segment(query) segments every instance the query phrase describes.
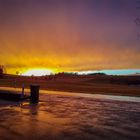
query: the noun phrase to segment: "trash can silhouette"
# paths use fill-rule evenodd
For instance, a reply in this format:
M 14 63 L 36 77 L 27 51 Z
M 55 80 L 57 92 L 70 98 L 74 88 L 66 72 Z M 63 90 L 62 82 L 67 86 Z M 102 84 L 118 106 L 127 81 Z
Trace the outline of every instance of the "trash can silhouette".
M 39 102 L 39 90 L 40 86 L 38 85 L 30 85 L 30 103 L 35 103 L 35 104 Z

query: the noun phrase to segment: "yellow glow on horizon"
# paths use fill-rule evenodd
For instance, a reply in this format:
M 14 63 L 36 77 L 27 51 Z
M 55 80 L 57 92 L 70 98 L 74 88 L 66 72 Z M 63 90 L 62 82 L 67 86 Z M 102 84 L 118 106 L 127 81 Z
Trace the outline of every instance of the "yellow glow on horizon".
M 30 69 L 24 72 L 22 75 L 27 76 L 40 76 L 49 75 L 55 73 L 55 71 L 50 69 L 44 68 L 33 68 L 35 69 Z

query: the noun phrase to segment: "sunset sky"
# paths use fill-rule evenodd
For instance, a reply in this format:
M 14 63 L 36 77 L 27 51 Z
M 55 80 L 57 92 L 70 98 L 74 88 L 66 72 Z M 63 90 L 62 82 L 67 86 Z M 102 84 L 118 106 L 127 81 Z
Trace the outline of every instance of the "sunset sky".
M 23 72 L 29 69 L 36 68 L 47 68 L 56 71 L 81 71 L 92 70 L 115 69 L 140 69 L 140 38 L 138 35 L 140 32 L 140 27 L 136 25 L 135 20 L 136 18 L 140 17 L 140 12 L 136 7 L 137 5 L 136 0 L 0 0 L 0 65 L 4 65 L 9 73 L 14 73 L 17 71 Z

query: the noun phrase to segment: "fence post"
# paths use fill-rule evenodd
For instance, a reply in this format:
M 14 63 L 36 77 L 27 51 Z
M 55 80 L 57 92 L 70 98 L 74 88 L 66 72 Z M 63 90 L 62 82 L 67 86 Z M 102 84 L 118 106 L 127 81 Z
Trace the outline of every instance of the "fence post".
M 30 85 L 30 103 L 35 103 L 36 105 L 39 101 L 39 90 L 40 86 L 38 85 Z

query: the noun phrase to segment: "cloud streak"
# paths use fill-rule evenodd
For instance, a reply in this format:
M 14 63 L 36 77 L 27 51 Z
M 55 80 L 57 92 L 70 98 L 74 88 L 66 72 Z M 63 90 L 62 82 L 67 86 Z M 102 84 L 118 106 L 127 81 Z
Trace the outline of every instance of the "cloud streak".
M 58 1 L 54 0 L 36 0 L 22 1 L 15 0 L 11 1 L 7 0 L 0 0 L 0 55 L 0 63 L 8 67 L 10 74 L 17 70 L 21 70 L 29 68 L 39 67 L 43 67 L 55 69 L 59 69 L 61 71 L 71 71 L 105 69 L 116 69 L 139 68 L 140 50 L 140 41 L 137 37 L 136 32 L 137 28 L 133 22 L 133 18 L 137 15 L 135 9 L 135 3 L 131 0 L 118 0 L 117 2 L 114 0 L 108 0 L 106 3 L 102 0 L 74 0 L 62 0 Z

